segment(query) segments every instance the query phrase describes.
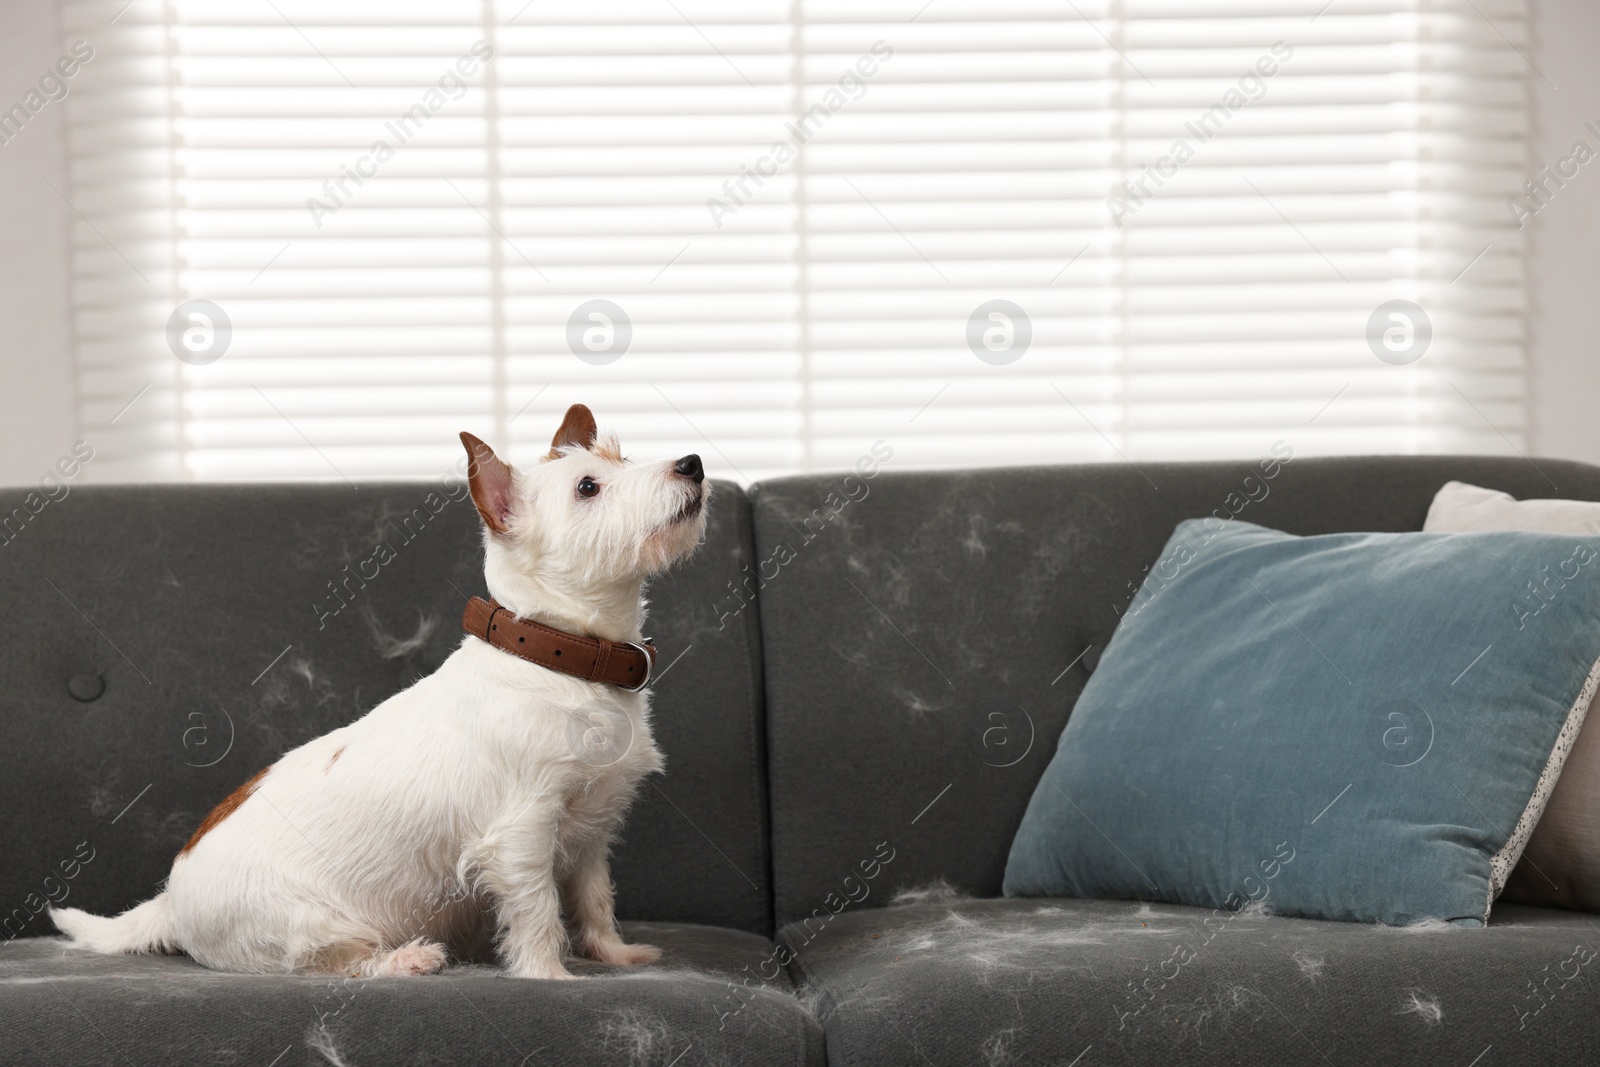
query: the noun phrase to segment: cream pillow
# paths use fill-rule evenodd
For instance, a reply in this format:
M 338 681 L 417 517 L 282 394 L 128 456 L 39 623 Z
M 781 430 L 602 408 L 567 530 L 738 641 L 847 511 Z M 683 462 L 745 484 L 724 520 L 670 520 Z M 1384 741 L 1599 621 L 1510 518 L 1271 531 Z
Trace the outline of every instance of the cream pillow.
M 1581 730 L 1522 858 L 1512 874 L 1500 899 L 1508 901 L 1600 911 L 1600 727 L 1600 720 L 1585 718 L 1598 726 Z M 1600 503 L 1557 499 L 1518 500 L 1505 493 L 1453 481 L 1438 491 L 1427 515 L 1424 532 L 1529 531 L 1579 536 L 1600 552 Z

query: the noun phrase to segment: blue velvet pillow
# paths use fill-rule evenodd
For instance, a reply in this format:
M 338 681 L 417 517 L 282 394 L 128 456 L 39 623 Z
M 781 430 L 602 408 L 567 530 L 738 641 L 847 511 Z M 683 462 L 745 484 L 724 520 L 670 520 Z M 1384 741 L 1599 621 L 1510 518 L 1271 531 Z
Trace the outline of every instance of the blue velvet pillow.
M 1241 522 L 1189 521 L 1179 525 L 1122 621 L 1078 703 L 1013 841 L 1004 882 L 1005 894 L 1129 898 L 1232 908 L 1257 900 L 1279 914 L 1401 924 L 1429 918 L 1482 923 L 1531 832 L 1600 677 L 1600 540 L 1520 532 L 1293 536 Z

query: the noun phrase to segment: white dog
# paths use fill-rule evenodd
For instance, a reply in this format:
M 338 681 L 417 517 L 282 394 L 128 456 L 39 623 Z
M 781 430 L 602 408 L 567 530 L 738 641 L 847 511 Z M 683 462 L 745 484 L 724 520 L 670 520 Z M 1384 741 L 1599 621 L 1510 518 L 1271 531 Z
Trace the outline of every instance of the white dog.
M 698 456 L 636 466 L 622 459 L 614 436 L 599 437 L 590 410 L 577 404 L 569 410 L 548 455 L 530 471 L 515 471 L 482 442 L 466 433 L 471 494 L 486 527 L 486 581 L 496 606 L 475 599 L 466 619 L 475 629 L 439 669 L 353 723 L 302 745 L 254 777 L 211 813 L 175 860 L 164 893 L 112 919 L 65 907 L 51 911 L 56 925 L 73 939 L 101 953 L 185 952 L 205 966 L 233 972 L 384 975 L 428 974 L 480 949 L 491 932 L 512 976 L 564 979 L 569 922 L 581 953 L 609 964 L 641 964 L 659 958 L 657 948 L 623 943 L 614 921 L 608 850 L 641 779 L 663 766 L 650 732 L 647 693 L 615 682 L 617 675 L 645 682 L 655 655 L 642 638 L 644 580 L 690 554 L 702 539 L 709 493 Z M 573 716 L 597 707 L 614 736 L 601 759 L 580 743 L 591 724 Z M 529 661 L 525 633 L 555 669 Z

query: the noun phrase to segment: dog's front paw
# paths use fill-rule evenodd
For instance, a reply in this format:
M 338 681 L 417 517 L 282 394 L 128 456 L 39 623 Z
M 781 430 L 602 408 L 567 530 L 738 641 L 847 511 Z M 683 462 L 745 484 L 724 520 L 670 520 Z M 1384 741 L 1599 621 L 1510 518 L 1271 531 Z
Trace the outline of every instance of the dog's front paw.
M 627 944 L 620 941 L 613 941 L 589 946 L 586 953 L 591 958 L 606 964 L 628 966 L 635 966 L 653 963 L 661 958 L 662 952 L 658 947 L 646 944 Z

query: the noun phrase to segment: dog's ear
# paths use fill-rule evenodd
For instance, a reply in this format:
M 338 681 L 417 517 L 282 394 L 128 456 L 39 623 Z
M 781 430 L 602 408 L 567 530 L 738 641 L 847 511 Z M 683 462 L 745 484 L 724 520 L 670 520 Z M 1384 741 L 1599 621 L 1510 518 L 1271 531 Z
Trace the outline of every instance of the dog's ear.
M 559 457 L 561 448 L 573 446 L 584 448 L 592 448 L 598 437 L 598 429 L 593 415 L 589 408 L 582 404 L 574 404 L 568 410 L 552 441 L 551 452 L 547 458 L 554 459 Z
M 496 533 L 505 533 L 508 529 L 513 500 L 513 471 L 510 465 L 501 460 L 487 444 L 470 433 L 462 432 L 460 437 L 469 457 L 468 477 L 470 492 L 479 513 L 490 530 Z

